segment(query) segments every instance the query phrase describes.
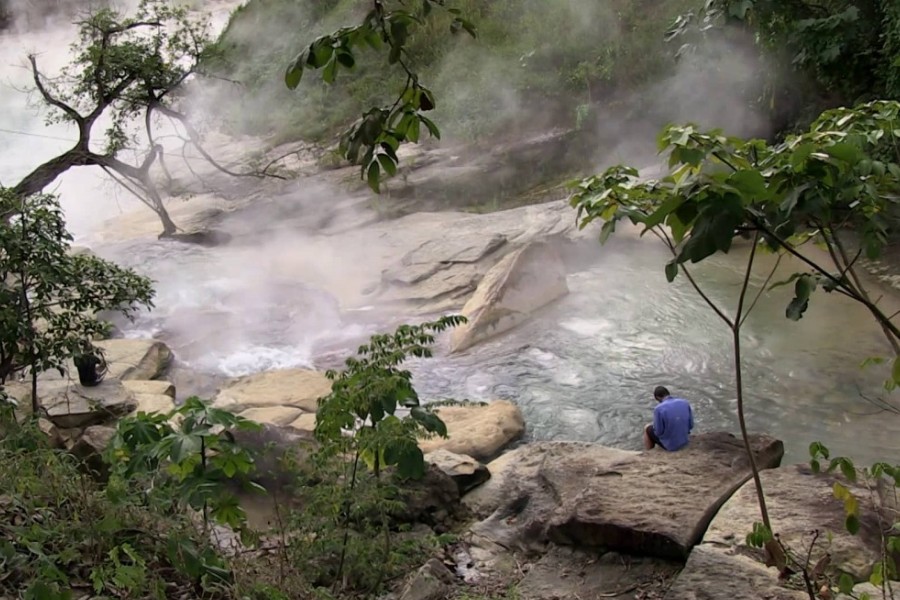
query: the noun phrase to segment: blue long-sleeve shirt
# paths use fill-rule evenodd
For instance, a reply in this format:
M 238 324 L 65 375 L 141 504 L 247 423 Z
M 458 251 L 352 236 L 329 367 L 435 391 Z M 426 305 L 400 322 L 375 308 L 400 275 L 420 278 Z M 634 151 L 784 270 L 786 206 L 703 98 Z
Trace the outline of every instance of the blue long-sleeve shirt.
M 653 425 L 654 432 L 665 449 L 669 451 L 676 451 L 687 445 L 689 440 L 689 435 L 693 428 L 692 408 L 686 400 L 679 398 L 669 397 L 658 404 L 654 410 Z

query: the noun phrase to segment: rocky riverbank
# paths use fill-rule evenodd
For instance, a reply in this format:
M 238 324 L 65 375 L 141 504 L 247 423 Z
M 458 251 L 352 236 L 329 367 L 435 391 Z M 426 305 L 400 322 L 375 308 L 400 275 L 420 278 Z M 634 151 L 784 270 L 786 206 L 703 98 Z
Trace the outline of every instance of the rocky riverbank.
M 627 451 L 596 444 L 564 441 L 517 444 L 526 430 L 520 411 L 508 401 L 484 404 L 440 406 L 436 409 L 448 426 L 449 438 L 421 441 L 432 470 L 424 484 L 430 491 L 414 496 L 422 506 L 411 506 L 410 514 L 427 515 L 428 526 L 456 533 L 456 540 L 414 574 L 396 594 L 402 600 L 448 599 L 463 590 L 516 590 L 517 598 L 539 600 L 563 598 L 768 599 L 808 599 L 799 574 L 766 566 L 763 551 L 748 545 L 746 539 L 760 515 L 742 441 L 728 433 L 710 432 L 695 435 L 687 449 L 676 453 Z M 863 587 L 884 551 L 885 533 L 900 517 L 893 490 L 868 488 L 835 474 L 815 474 L 806 465 L 781 465 L 783 443 L 765 435 L 752 435 L 751 443 L 767 495 L 773 524 L 783 546 L 813 565 L 828 555 L 828 567 L 823 573 L 835 578 L 844 573 Z M 59 444 L 93 465 L 111 435 L 117 418 L 137 410 L 164 411 L 171 407 L 172 385 L 160 379 L 168 353 L 160 343 L 112 340 L 104 344 L 116 376 L 91 389 L 66 380 L 43 379 L 39 388 L 47 408 L 44 430 Z M 328 380 L 312 370 L 263 373 L 228 383 L 214 398 L 214 404 L 269 423 L 270 439 L 279 439 L 288 451 L 310 435 L 315 422 L 315 398 L 328 392 Z M 848 487 L 860 500 L 861 528 L 855 537 L 845 531 L 843 505 L 832 497 L 836 482 Z

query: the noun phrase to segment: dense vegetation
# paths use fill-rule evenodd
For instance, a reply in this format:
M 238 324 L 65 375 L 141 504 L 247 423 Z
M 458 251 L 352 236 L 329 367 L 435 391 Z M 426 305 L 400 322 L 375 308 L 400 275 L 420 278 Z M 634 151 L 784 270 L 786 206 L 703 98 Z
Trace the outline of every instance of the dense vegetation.
M 64 449 L 51 447 L 51 438 L 29 417 L 22 415 L 0 389 L 0 464 L 17 466 L 0 470 L 0 596 L 48 600 L 64 600 L 85 592 L 107 598 L 238 598 L 269 599 L 374 596 L 426 560 L 440 545 L 454 539 L 427 528 L 413 530 L 413 523 L 436 524 L 427 486 L 416 486 L 428 469 L 415 438 L 446 434 L 446 428 L 435 412 L 420 406 L 408 372 L 400 366 L 409 356 L 429 357 L 435 334 L 462 321 L 458 317 L 448 317 L 418 326 L 401 326 L 394 334 L 374 336 L 334 379 L 333 393 L 321 399 L 314 442 L 265 433 L 261 426 L 192 397 L 170 413 L 136 414 L 118 422 L 98 470 L 96 456 L 85 462 Z M 268 493 L 276 505 L 272 530 L 252 530 L 239 498 Z M 457 485 L 445 476 L 445 483 L 455 491 Z
M 461 0 L 451 4 L 478 29 L 477 39 L 444 35 L 451 16 L 437 13 L 422 27 L 412 32 L 407 47 L 411 62 L 424 83 L 440 98 L 434 116 L 449 137 L 471 139 L 497 133 L 512 125 L 515 130 L 527 127 L 576 126 L 592 103 L 613 101 L 620 90 L 634 87 L 657 78 L 675 63 L 662 35 L 674 16 L 694 5 L 694 0 L 660 0 L 550 3 L 539 0 L 503 0 L 488 2 Z M 289 93 L 283 86 L 284 57 L 293 55 L 300 43 L 360 19 L 370 3 L 354 0 L 301 1 L 253 0 L 237 11 L 218 43 L 219 57 L 214 70 L 244 85 L 242 93 L 231 89 L 218 102 L 241 99 L 229 108 L 243 131 L 277 133 L 281 141 L 295 138 L 320 139 L 348 124 L 368 107 L 385 103 L 402 86 L 404 74 L 389 67 L 384 53 L 360 53 L 354 71 L 341 73 L 338 87 L 311 79 L 302 82 L 299 93 Z
M 825 109 L 879 99 L 900 99 L 900 5 L 889 0 L 827 0 L 821 1 L 799 0 L 787 2 L 779 0 L 705 0 L 678 19 L 668 34 L 682 46 L 680 52 L 688 51 L 708 38 L 733 39 L 747 33 L 752 35 L 758 50 L 772 66 L 758 91 L 758 103 L 773 117 L 776 130 L 803 128 Z

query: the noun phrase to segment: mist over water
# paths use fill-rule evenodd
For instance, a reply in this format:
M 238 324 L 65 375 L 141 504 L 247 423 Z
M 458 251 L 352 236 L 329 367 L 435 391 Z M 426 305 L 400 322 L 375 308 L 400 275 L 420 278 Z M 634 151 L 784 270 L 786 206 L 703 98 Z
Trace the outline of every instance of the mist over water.
M 358 238 L 332 235 L 348 214 L 361 223 L 374 215 L 363 201 L 341 214 L 336 207 L 353 200 L 341 186 L 313 178 L 267 187 L 267 209 L 243 212 L 224 225 L 243 234 L 237 243 L 213 249 L 155 240 L 155 232 L 127 241 L 96 241 L 99 221 L 145 208 L 95 169 L 82 166 L 62 176 L 58 188 L 72 231 L 101 255 L 132 267 L 156 280 L 156 309 L 121 327 L 126 337 L 158 337 L 171 345 L 181 365 L 216 379 L 287 367 L 332 368 L 370 334 L 421 318 L 394 307 L 366 303 L 359 293 L 406 251 L 373 234 Z M 698 430 L 737 430 L 729 333 L 681 278 L 671 285 L 665 282 L 662 249 L 651 242 L 616 240 L 570 268 L 570 294 L 518 329 L 457 356 L 446 356 L 442 339 L 436 359 L 411 363 L 422 397 L 480 400 L 510 399 L 522 406 L 532 439 L 579 439 L 635 449 L 653 407 L 650 390 L 662 383 L 694 403 Z M 785 295 L 765 296 L 748 322 L 743 344 L 750 427 L 786 440 L 789 460 L 802 460 L 808 442 L 818 439 L 864 463 L 900 452 L 900 424 L 894 416 L 877 415 L 860 394 L 878 395 L 882 375 L 857 369 L 862 358 L 885 353 L 883 342 L 867 315 L 836 297 L 817 296 L 801 323 L 784 319 Z M 653 100 L 643 116 L 631 112 L 628 97 L 597 120 L 596 170 L 615 163 L 655 164 L 655 135 L 664 123 L 693 121 L 737 135 L 766 135 L 768 123 L 741 101 L 741 90 L 755 82 L 766 67 L 745 51 L 720 41 L 696 51 L 663 78 L 634 93 Z M 76 138 L 72 128 L 62 125 L 46 126 L 21 90 L 31 86 L 25 55 L 37 51 L 42 67 L 53 72 L 68 60 L 67 49 L 74 32 L 70 16 L 56 15 L 0 35 L 0 181 L 9 186 L 43 161 L 69 148 Z M 513 113 L 530 107 L 504 80 L 505 62 L 484 60 L 475 81 L 490 79 L 490 91 L 462 83 L 456 93 L 500 98 L 495 108 Z M 698 271 L 714 299 L 730 301 L 734 296 L 741 253 L 716 259 Z M 201 92 L 187 99 L 199 119 L 215 117 L 218 97 Z M 191 3 L 212 15 L 214 28 L 221 29 L 235 1 Z M 603 19 L 602 9 L 575 2 L 589 11 L 581 22 Z

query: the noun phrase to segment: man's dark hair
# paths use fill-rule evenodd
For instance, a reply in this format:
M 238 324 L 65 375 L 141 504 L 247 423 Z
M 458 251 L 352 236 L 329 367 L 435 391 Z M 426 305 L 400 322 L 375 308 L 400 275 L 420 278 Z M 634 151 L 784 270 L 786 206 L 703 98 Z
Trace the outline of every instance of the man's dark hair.
M 654 395 L 655 399 L 659 400 L 664 398 L 670 395 L 669 391 L 666 387 L 662 386 L 657 386 L 654 391 Z

